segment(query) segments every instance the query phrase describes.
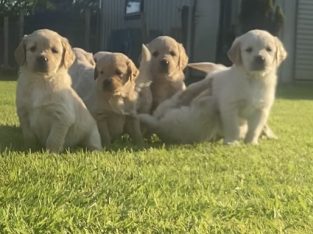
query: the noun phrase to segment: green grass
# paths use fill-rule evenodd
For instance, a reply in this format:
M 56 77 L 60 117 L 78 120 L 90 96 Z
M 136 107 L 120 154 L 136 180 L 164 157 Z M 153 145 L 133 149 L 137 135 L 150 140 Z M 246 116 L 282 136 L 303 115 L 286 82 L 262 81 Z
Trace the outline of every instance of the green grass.
M 262 140 L 259 146 L 244 146 L 226 147 L 220 143 L 209 143 L 181 146 L 166 146 L 158 142 L 141 149 L 133 148 L 128 141 L 116 143 L 110 152 L 88 153 L 81 150 L 59 155 L 52 155 L 41 151 L 33 152 L 24 149 L 16 115 L 14 100 L 16 83 L 11 81 L 0 82 L 0 233 L 230 233 L 312 233 L 313 225 L 313 84 L 306 84 L 280 87 L 269 124 L 279 137 L 276 141 Z

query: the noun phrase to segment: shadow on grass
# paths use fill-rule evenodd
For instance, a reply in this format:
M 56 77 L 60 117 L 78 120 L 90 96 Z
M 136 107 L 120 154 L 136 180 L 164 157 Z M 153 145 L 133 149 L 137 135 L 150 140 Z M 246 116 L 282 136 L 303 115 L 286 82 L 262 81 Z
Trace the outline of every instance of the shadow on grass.
M 313 100 L 313 82 L 304 82 L 306 83 L 301 83 L 283 84 L 278 86 L 277 91 L 277 95 L 276 93 L 277 98 L 282 99 L 301 100 Z
M 43 148 L 39 146 L 34 146 L 30 148 L 24 146 L 24 142 L 21 129 L 18 126 L 2 125 L 0 127 L 0 153 L 12 151 L 10 152 L 46 152 Z M 131 141 L 129 137 L 125 136 L 120 139 L 116 140 L 112 145 L 104 151 L 110 152 L 129 151 L 133 152 L 137 152 L 142 151 L 149 148 L 170 148 L 176 146 L 166 145 L 159 140 L 155 137 L 149 140 L 143 145 L 138 146 Z M 82 150 L 82 147 L 72 147 L 68 152 L 66 149 L 64 153 L 69 152 L 74 153 Z
M 23 145 L 23 142 L 22 133 L 19 127 L 16 126 L 2 125 L 0 127 L 0 152 L 9 151 L 24 151 L 25 149 Z
M 0 80 L 3 81 L 16 81 L 17 79 L 17 70 L 11 69 L 13 70 L 4 70 L 6 71 L 0 70 Z

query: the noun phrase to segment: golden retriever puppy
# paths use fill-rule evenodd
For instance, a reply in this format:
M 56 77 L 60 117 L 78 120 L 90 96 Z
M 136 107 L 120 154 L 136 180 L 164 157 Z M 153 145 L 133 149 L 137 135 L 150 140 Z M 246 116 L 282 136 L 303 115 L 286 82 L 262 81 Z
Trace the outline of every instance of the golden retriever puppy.
M 47 29 L 36 30 L 30 35 L 24 37 L 15 51 L 15 57 L 17 62 L 20 66 L 19 78 L 18 78 L 16 99 L 17 111 L 24 138 L 27 143 L 32 143 L 39 142 L 48 150 L 52 152 L 60 152 L 66 147 L 81 145 L 93 150 L 100 150 L 102 147 L 99 132 L 95 121 L 80 98 L 71 87 L 71 79 L 68 73 L 68 69 L 72 64 L 74 60 L 74 55 L 67 39 L 55 32 Z
M 69 69 L 69 73 L 72 79 L 72 87 L 81 98 L 84 93 L 85 95 L 85 90 L 90 90 L 93 88 L 94 82 L 93 76 L 94 74 L 95 62 L 93 56 L 93 54 L 86 51 L 80 48 L 73 48 L 73 51 L 75 55 L 75 60 L 71 67 Z
M 262 130 L 268 135 L 274 135 L 266 125 L 275 96 L 275 92 L 277 80 L 277 70 L 282 61 L 286 59 L 287 54 L 280 40 L 264 30 L 251 30 L 234 41 L 228 53 L 229 58 L 233 62 L 233 66 L 213 74 L 213 81 L 208 78 L 199 82 L 185 93 L 188 97 L 188 92 L 195 93 L 202 91 L 204 87 L 211 88 L 213 97 L 216 99 L 218 112 L 220 118 L 222 133 L 225 144 L 231 144 L 236 143 L 243 135 L 245 143 L 257 144 Z
M 94 76 L 95 82 L 92 90 L 85 90 L 86 93 L 81 96 L 97 122 L 103 145 L 108 146 L 116 138 L 124 133 L 128 133 L 135 142 L 139 144 L 143 144 L 143 138 L 141 134 L 139 121 L 136 116 L 138 93 L 136 89 L 136 80 L 138 76 L 138 70 L 132 61 L 128 57 L 123 54 L 106 52 L 107 53 L 97 53 L 96 64 L 94 71 Z
M 193 95 L 182 95 L 185 90 L 179 92 L 170 98 L 161 103 L 154 112 L 153 115 L 145 114 L 139 114 L 138 116 L 143 124 L 145 124 L 151 132 L 156 133 L 165 143 L 188 144 L 204 141 L 216 140 L 214 139 L 218 134 L 218 128 L 216 128 L 217 116 L 216 102 L 212 96 L 210 89 L 206 89 L 199 93 Z
M 184 77 L 185 78 L 183 70 L 184 70 L 188 63 L 188 57 L 182 44 L 178 43 L 175 39 L 167 36 L 160 36 L 151 41 L 147 46 L 151 52 L 152 58 L 150 64 L 150 74 L 152 82 L 151 84 L 151 88 L 153 100 L 152 105 L 152 111 L 156 109 L 156 108 L 160 103 L 174 95 L 177 92 L 185 89 Z
M 211 86 L 211 81 L 212 75 L 213 73 L 219 71 L 225 70 L 229 69 L 225 66 L 221 64 L 216 64 L 208 62 L 201 62 L 199 63 L 190 63 L 189 62 L 188 67 L 207 73 L 206 78 L 208 79 L 207 83 Z M 207 86 L 202 83 L 204 82 L 197 82 L 199 83 L 195 83 L 189 87 L 187 87 L 187 90 L 180 97 L 180 102 L 184 102 L 184 100 L 189 99 L 193 96 L 200 92 L 209 88 L 209 89 L 213 88 Z M 278 138 L 268 125 L 267 122 L 262 130 L 261 136 L 266 138 L 269 139 L 278 139 Z M 247 126 L 246 122 L 241 124 L 240 131 L 240 138 L 243 139 L 245 135 L 247 130 Z M 219 131 L 219 136 L 214 138 L 218 139 L 223 136 L 222 135 L 221 131 Z

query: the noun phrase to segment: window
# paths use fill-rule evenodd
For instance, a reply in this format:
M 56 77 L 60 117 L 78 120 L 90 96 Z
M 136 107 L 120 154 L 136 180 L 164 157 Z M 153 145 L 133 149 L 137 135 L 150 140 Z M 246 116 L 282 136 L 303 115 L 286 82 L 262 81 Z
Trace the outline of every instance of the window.
M 136 19 L 140 17 L 141 13 L 143 10 L 143 0 L 126 0 L 125 9 L 125 18 L 128 19 Z

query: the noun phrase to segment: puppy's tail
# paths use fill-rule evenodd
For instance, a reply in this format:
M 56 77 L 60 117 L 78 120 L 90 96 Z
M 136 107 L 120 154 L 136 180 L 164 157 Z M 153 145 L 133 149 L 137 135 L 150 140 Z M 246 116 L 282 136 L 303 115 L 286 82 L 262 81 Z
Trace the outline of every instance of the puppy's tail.
M 214 72 L 225 70 L 227 67 L 221 64 L 217 64 L 208 62 L 200 62 L 198 63 L 189 63 L 188 66 L 189 67 L 194 69 L 197 70 L 204 72 L 208 74 L 210 74 Z
M 139 114 L 138 117 L 141 123 L 142 123 L 148 127 L 148 128 L 152 130 L 156 130 L 158 128 L 158 124 L 159 122 L 157 118 L 151 115 L 147 114 Z

